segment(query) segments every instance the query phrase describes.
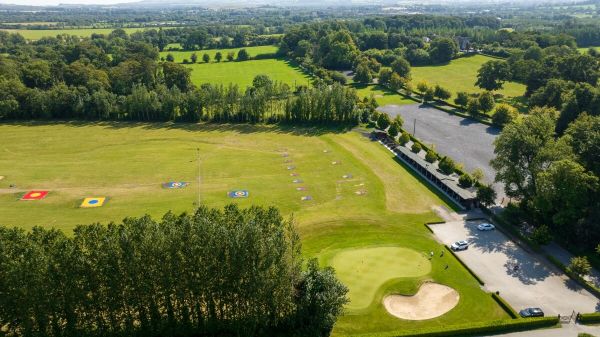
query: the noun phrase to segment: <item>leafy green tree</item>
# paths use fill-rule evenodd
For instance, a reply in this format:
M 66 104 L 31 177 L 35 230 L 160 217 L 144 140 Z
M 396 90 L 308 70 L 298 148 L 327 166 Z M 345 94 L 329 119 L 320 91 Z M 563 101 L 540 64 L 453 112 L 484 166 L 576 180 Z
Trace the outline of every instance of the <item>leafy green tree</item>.
M 209 54 L 205 53 L 203 55 L 203 62 L 208 63 L 210 62 L 210 58 Z M 239 54 L 238 57 L 239 59 Z
M 479 109 L 483 112 L 487 113 L 493 110 L 494 106 L 495 106 L 495 102 L 493 94 L 489 91 L 485 91 L 479 95 L 478 99 L 478 103 Z
M 392 124 L 396 124 L 397 128 L 400 130 L 402 127 L 404 123 L 404 121 L 401 115 L 399 114 L 398 114 L 393 118 L 392 123 Z
M 384 68 L 380 70 L 378 77 L 378 83 L 382 85 L 386 85 L 390 84 L 390 81 L 392 76 L 392 72 L 390 69 Z
M 234 61 L 235 57 L 235 56 L 234 52 L 228 52 L 227 56 L 227 60 L 231 62 L 232 61 Z
M 387 129 L 390 125 L 391 121 L 389 115 L 385 113 L 381 113 L 378 117 L 377 122 L 377 127 L 382 130 L 383 130 Z
M 404 145 L 410 141 L 410 136 L 407 132 L 403 131 L 399 139 L 399 143 L 402 145 Z
M 496 197 L 496 193 L 494 189 L 493 189 L 491 185 L 481 184 L 477 187 L 477 201 L 484 206 L 488 207 L 492 205 L 494 205 Z
M 480 107 L 479 100 L 475 98 L 469 98 L 466 106 L 466 110 L 471 116 L 475 116 L 479 115 L 480 111 Z
M 546 245 L 552 241 L 552 234 L 549 227 L 545 225 L 541 225 L 541 226 L 535 228 L 531 236 L 531 240 L 540 245 Z
M 447 38 L 438 38 L 433 41 L 432 42 L 429 50 L 429 54 L 432 62 L 437 64 L 442 63 L 447 63 L 455 57 L 458 52 L 458 47 L 456 43 L 453 39 Z
M 237 60 L 238 61 L 245 61 L 249 59 L 250 57 L 246 49 L 241 49 L 238 51 Z
M 438 166 L 440 170 L 444 173 L 448 175 L 449 175 L 455 172 L 456 166 L 455 162 L 449 157 L 445 156 L 439 161 Z
M 480 182 L 482 181 L 484 177 L 484 173 L 482 169 L 478 168 L 476 168 L 472 173 L 471 175 L 475 183 L 476 182 Z
M 592 268 L 590 263 L 586 256 L 581 256 L 579 257 L 573 257 L 570 262 L 568 269 L 575 274 L 580 277 L 582 277 L 586 276 L 590 274 Z
M 454 103 L 464 108 L 466 107 L 469 101 L 469 97 L 467 93 L 465 92 L 458 92 L 456 98 L 454 99 Z
M 190 58 L 191 62 L 195 64 L 197 62 L 198 58 L 197 54 L 195 52 L 191 54 Z
M 435 97 L 440 100 L 446 100 L 450 98 L 452 96 L 451 95 L 450 91 L 438 85 L 436 85 L 434 89 L 434 97 Z
M 409 79 L 410 77 L 411 68 L 409 62 L 403 58 L 398 58 L 391 64 L 391 68 L 393 72 L 398 74 L 400 77 Z
M 389 84 L 389 86 L 393 91 L 397 91 L 401 89 L 405 84 L 405 80 L 402 78 L 396 73 L 392 73 Z
M 488 91 L 493 91 L 497 90 L 502 89 L 504 82 L 509 79 L 510 75 L 510 70 L 507 61 L 500 61 L 494 60 L 484 63 L 478 71 L 477 79 L 476 84 L 479 87 Z
M 179 64 L 166 62 L 162 64 L 162 67 L 165 85 L 169 88 L 174 86 L 178 87 L 181 91 L 187 91 L 192 88 L 191 77 L 191 69 L 188 68 Z
M 468 174 L 464 173 L 460 175 L 459 179 L 459 183 L 461 187 L 467 188 L 471 187 L 473 184 L 473 180 Z
M 219 62 L 217 63 L 221 62 L 223 56 L 221 52 L 219 50 L 217 53 L 216 51 L 215 58 L 216 62 Z
M 428 83 L 424 81 L 420 81 L 417 85 L 416 87 L 418 92 L 422 94 L 422 95 L 426 93 L 429 89 L 429 87 Z
M 495 180 L 504 183 L 507 196 L 521 199 L 526 203 L 534 198 L 537 188 L 537 176 L 550 162 L 560 159 L 562 151 L 558 150 L 554 136 L 555 114 L 555 110 L 549 109 L 535 108 L 531 112 L 529 117 L 512 123 L 505 126 L 502 132 L 494 142 L 495 148 L 494 152 L 496 156 L 491 162 L 491 166 L 497 171 Z
M 435 94 L 434 88 L 428 88 L 425 92 L 423 96 L 423 98 L 424 102 L 428 102 L 433 101 L 434 97 L 434 92 Z
M 437 159 L 437 155 L 434 150 L 429 149 L 426 154 L 425 159 L 427 162 L 432 163 L 436 162 L 438 158 Z
M 354 75 L 354 80 L 359 83 L 368 84 L 372 82 L 372 77 L 370 69 L 366 65 L 362 63 L 358 65 Z
M 573 122 L 569 126 L 565 134 L 564 140 L 574 152 L 579 162 L 589 170 L 593 172 L 596 176 L 600 177 L 600 131 L 600 116 L 591 116 L 587 114 L 583 114 Z
M 418 143 L 414 142 L 411 148 L 411 151 L 418 154 L 419 153 L 422 151 L 422 146 Z
M 397 124 L 395 123 L 391 123 L 390 127 L 388 128 L 387 132 L 389 135 L 391 137 L 395 139 L 398 135 L 399 134 L 399 130 Z
M 175 60 L 173 55 L 170 52 L 168 55 L 167 53 L 166 60 L 168 62 L 174 62 L 174 60 Z
M 501 127 L 512 122 L 518 117 L 518 113 L 515 108 L 506 104 L 499 104 L 496 108 L 494 113 L 492 116 L 492 121 L 494 125 Z

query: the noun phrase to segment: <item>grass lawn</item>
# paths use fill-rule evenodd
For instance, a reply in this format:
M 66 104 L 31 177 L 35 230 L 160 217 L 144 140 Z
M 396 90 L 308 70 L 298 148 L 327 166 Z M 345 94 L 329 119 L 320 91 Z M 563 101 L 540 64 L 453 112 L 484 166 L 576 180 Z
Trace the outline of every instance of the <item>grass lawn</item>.
M 415 101 L 405 98 L 399 94 L 395 93 L 384 87 L 377 85 L 372 85 L 352 84 L 351 86 L 355 88 L 359 97 L 361 98 L 374 96 L 379 106 L 394 105 L 399 105 L 414 104 Z
M 437 84 L 451 91 L 454 94 L 450 101 L 454 98 L 456 93 L 462 91 L 469 93 L 475 93 L 483 91 L 474 85 L 477 79 L 477 72 L 484 63 L 495 59 L 481 55 L 475 55 L 473 56 L 460 58 L 453 60 L 448 64 L 442 65 L 418 67 L 412 67 L 411 74 L 413 83 L 416 89 L 416 84 L 423 80 L 432 85 Z M 513 82 L 506 82 L 503 89 L 497 92 L 507 97 L 515 97 L 522 96 L 525 92 L 525 85 Z
M 84 28 L 80 29 L 58 29 L 54 30 L 50 29 L 46 30 L 17 29 L 2 29 L 11 33 L 18 33 L 26 39 L 31 40 L 36 40 L 40 39 L 44 37 L 53 37 L 64 34 L 74 35 L 82 37 L 89 37 L 94 33 L 107 35 L 117 28 Z M 150 29 L 153 28 L 143 28 L 123 28 L 123 30 L 129 34 L 139 31 Z M 164 30 L 165 29 L 169 29 L 167 26 Z
M 169 54 L 173 55 L 175 62 L 181 63 L 185 59 L 191 62 L 191 54 L 196 53 L 198 57 L 197 63 L 203 63 L 202 57 L 206 52 L 210 57 L 210 62 L 213 63 L 215 62 L 215 56 L 217 52 L 221 52 L 223 57 L 222 63 L 228 62 L 226 60 L 228 52 L 234 52 L 236 58 L 238 53 L 238 51 L 243 48 L 234 48 L 230 49 L 216 49 L 192 51 L 164 51 L 159 53 L 161 58 L 165 57 Z M 272 54 L 277 52 L 278 48 L 277 46 L 254 46 L 245 48 L 251 58 L 262 54 Z M 166 47 L 177 47 L 177 44 L 171 44 Z
M 424 222 L 440 220 L 430 209 L 435 205 L 450 206 L 414 175 L 394 160 L 391 153 L 367 138 L 362 129 L 346 132 L 329 129 L 280 127 L 259 125 L 214 125 L 119 123 L 29 123 L 15 124 L 5 123 L 0 126 L 0 175 L 5 176 L 0 182 L 0 211 L 2 224 L 30 229 L 34 225 L 59 228 L 69 233 L 77 224 L 118 221 L 127 216 L 151 215 L 157 217 L 169 210 L 179 213 L 193 210 L 199 185 L 202 202 L 212 207 L 221 207 L 233 201 L 242 205 L 276 205 L 286 216 L 294 214 L 306 257 L 317 257 L 322 264 L 333 265 L 349 288 L 351 303 L 334 328 L 335 336 L 486 321 L 507 318 L 506 314 L 450 254 L 438 257 L 442 247 L 424 226 Z M 461 294 L 458 306 L 442 317 L 420 322 L 397 319 L 386 312 L 381 303 L 382 297 L 389 293 L 412 294 L 427 279 L 454 287 Z M 78 207 L 84 197 L 105 196 L 109 198 L 104 207 L 84 209 Z M 49 195 L 42 201 L 17 201 L 25 192 L 32 189 L 49 189 Z M 178 190 L 163 189 L 160 184 L 169 181 L 185 181 L 191 183 L 187 188 Z M 235 189 L 246 189 L 251 193 L 248 199 L 229 199 L 225 193 Z M 196 148 L 200 150 L 201 185 L 197 184 Z M 437 255 L 431 261 L 423 256 L 433 250 Z M 312 196 L 312 201 L 301 201 L 301 196 Z M 302 179 L 303 183 L 292 183 L 293 179 Z M 306 191 L 296 191 L 299 186 L 305 187 Z M 358 196 L 357 191 L 367 192 Z
M 587 53 L 589 49 L 595 49 L 596 51 L 600 51 L 600 46 L 593 46 L 591 47 L 587 47 L 577 48 L 578 51 L 583 54 Z
M 232 83 L 237 84 L 241 89 L 251 85 L 254 77 L 260 74 L 267 74 L 272 80 L 286 83 L 293 87 L 295 85 L 306 85 L 310 82 L 310 77 L 302 72 L 302 70 L 289 61 L 281 59 L 265 59 L 263 60 L 252 60 L 240 62 L 230 62 L 212 63 L 206 64 L 202 63 L 185 65 L 192 70 L 191 79 L 194 84 L 199 85 L 204 83 L 221 84 L 226 86 Z

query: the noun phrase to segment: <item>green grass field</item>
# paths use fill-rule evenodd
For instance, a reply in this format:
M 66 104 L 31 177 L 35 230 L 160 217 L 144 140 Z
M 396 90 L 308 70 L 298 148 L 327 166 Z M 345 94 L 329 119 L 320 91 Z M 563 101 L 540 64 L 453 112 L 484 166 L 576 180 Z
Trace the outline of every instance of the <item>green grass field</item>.
M 26 39 L 31 40 L 38 40 L 44 37 L 53 37 L 64 34 L 80 36 L 81 37 L 90 37 L 93 33 L 109 35 L 115 28 L 83 28 L 81 29 L 60 29 L 52 30 L 54 29 L 43 30 L 21 29 L 2 29 L 5 31 L 12 33 L 18 33 Z M 123 28 L 128 34 L 152 28 Z M 168 27 L 163 29 L 169 29 Z
M 464 91 L 468 93 L 475 93 L 483 91 L 474 85 L 477 79 L 477 73 L 481 66 L 486 62 L 495 59 L 481 55 L 474 55 L 476 56 L 465 57 L 452 60 L 449 64 L 433 66 L 416 67 L 412 67 L 411 73 L 413 83 L 416 89 L 416 84 L 423 80 L 432 85 L 437 84 L 451 91 L 454 97 L 457 92 Z M 497 92 L 507 97 L 515 97 L 522 96 L 525 92 L 525 85 L 513 82 L 506 82 L 503 89 Z
M 369 86 L 357 84 L 351 84 L 357 91 L 357 93 L 360 98 L 369 97 L 373 96 L 376 100 L 379 106 L 394 105 L 398 105 L 415 104 L 415 101 L 405 98 L 399 94 L 395 93 L 384 87 L 377 85 L 369 85 Z
M 596 51 L 600 51 L 600 46 L 593 46 L 591 47 L 587 47 L 577 48 L 578 51 L 583 54 L 587 53 L 589 49 L 595 49 Z
M 203 63 L 202 57 L 205 53 L 209 55 L 211 60 L 210 59 L 211 64 L 215 62 L 215 56 L 217 52 L 221 52 L 223 57 L 222 63 L 226 62 L 226 57 L 229 52 L 234 52 L 236 58 L 238 51 L 243 48 L 232 48 L 230 49 L 212 49 L 208 50 L 188 51 L 164 51 L 159 54 L 161 58 L 165 57 L 169 54 L 173 55 L 175 62 L 181 63 L 184 59 L 191 60 L 191 54 L 196 53 L 198 57 L 198 63 Z M 254 57 L 258 55 L 267 54 L 272 54 L 277 52 L 278 48 L 277 46 L 255 46 L 244 48 L 249 53 L 250 57 Z M 176 43 L 166 46 L 169 47 L 177 47 Z
M 262 60 L 252 60 L 240 62 L 226 62 L 205 64 L 203 63 L 185 65 L 192 70 L 191 77 L 192 82 L 197 85 L 205 83 L 229 85 L 231 82 L 243 88 L 251 85 L 253 80 L 256 75 L 263 74 L 268 75 L 272 80 L 289 84 L 290 86 L 299 85 L 307 85 L 310 81 L 310 77 L 302 72 L 302 70 L 289 61 L 281 59 L 266 59 Z
M 317 257 L 322 264 L 333 265 L 349 288 L 351 301 L 344 316 L 339 319 L 332 334 L 336 336 L 476 322 L 507 318 L 506 314 L 450 254 L 439 257 L 441 246 L 424 226 L 424 222 L 440 220 L 430 209 L 435 205 L 450 206 L 414 175 L 396 162 L 389 151 L 368 139 L 362 129 L 346 132 L 327 129 L 281 127 L 258 125 L 213 125 L 119 123 L 17 124 L 0 124 L 0 175 L 5 177 L 0 183 L 0 211 L 2 224 L 30 229 L 34 225 L 57 228 L 69 232 L 78 224 L 118 221 L 127 216 L 151 215 L 157 217 L 169 210 L 179 213 L 192 211 L 200 190 L 201 201 L 212 207 L 221 207 L 233 201 L 225 195 L 232 189 L 248 189 L 250 198 L 234 200 L 241 205 L 276 205 L 287 216 L 293 214 L 303 245 L 305 257 Z M 391 293 L 412 294 L 428 279 L 456 288 L 460 294 L 459 306 L 439 318 L 420 322 L 400 320 L 388 314 L 380 303 L 384 295 Z M 82 198 L 91 196 L 105 196 L 110 199 L 102 208 L 79 209 Z M 49 189 L 49 195 L 42 201 L 18 201 L 22 194 L 31 189 Z M 187 188 L 179 190 L 162 189 L 161 184 L 168 181 L 185 181 L 191 183 Z M 200 154 L 200 185 L 197 179 L 197 147 Z M 424 257 L 430 251 L 435 251 L 437 256 L 430 261 Z M 312 201 L 302 201 L 301 196 L 312 196 Z M 293 183 L 292 179 L 303 179 L 301 184 Z M 296 191 L 299 186 L 305 187 L 306 191 Z

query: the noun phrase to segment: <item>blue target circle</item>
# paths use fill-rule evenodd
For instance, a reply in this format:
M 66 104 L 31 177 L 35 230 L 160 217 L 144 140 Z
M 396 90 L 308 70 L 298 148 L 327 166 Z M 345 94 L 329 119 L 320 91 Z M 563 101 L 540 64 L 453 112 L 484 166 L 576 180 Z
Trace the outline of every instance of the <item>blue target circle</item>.
M 89 204 L 93 204 L 91 205 L 96 204 L 98 203 L 98 200 L 93 199 L 95 200 L 91 200 L 90 199 Z

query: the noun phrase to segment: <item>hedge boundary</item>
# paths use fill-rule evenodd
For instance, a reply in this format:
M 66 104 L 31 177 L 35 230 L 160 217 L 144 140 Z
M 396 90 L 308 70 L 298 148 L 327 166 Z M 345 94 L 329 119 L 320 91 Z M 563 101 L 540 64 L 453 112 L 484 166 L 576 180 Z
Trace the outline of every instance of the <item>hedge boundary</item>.
M 446 245 L 445 244 L 445 248 L 449 251 L 451 255 L 455 257 L 462 266 L 474 277 L 481 286 L 485 285 L 485 282 L 465 263 L 455 254 L 455 252 Z
M 577 317 L 577 321 L 582 324 L 586 325 L 591 324 L 595 324 L 600 323 L 600 313 L 589 313 L 585 314 L 578 314 Z
M 502 320 L 490 322 L 464 324 L 442 328 L 439 327 L 427 329 L 411 330 L 400 330 L 383 333 L 359 334 L 351 336 L 356 337 L 435 337 L 458 336 L 469 336 L 487 334 L 492 334 L 531 330 L 556 326 L 559 322 L 559 317 L 545 317 L 541 318 L 536 318 L 512 320 Z
M 496 293 L 492 293 L 492 298 L 497 302 L 499 306 L 507 312 L 512 319 L 516 319 L 519 318 L 519 315 L 510 304 L 503 299 L 500 295 Z

